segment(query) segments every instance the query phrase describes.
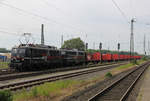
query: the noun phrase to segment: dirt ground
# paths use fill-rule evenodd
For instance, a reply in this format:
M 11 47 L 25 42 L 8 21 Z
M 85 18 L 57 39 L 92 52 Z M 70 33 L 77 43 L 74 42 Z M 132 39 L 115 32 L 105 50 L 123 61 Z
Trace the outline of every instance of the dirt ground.
M 140 92 L 139 93 L 136 101 L 150 101 L 150 67 L 149 67 L 146 72 L 142 85 L 140 89 Z

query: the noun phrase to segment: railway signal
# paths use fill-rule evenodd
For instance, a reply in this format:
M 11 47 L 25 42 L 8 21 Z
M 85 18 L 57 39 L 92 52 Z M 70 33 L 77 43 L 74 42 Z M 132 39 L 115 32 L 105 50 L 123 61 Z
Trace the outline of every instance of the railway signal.
M 88 48 L 88 43 L 86 43 L 86 51 Z
M 118 52 L 120 49 L 120 43 L 118 43 Z
M 100 51 L 100 55 L 101 61 L 100 60 L 101 64 L 103 60 L 102 59 L 102 55 L 101 51 L 102 47 L 102 43 L 100 41 L 99 47 Z
M 102 43 L 100 42 L 99 47 L 100 51 L 102 48 Z

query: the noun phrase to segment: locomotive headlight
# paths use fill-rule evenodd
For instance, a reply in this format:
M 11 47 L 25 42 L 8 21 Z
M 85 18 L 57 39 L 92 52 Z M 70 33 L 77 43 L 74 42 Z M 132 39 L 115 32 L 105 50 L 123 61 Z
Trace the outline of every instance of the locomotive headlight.
M 24 58 L 22 58 L 22 61 L 24 61 Z

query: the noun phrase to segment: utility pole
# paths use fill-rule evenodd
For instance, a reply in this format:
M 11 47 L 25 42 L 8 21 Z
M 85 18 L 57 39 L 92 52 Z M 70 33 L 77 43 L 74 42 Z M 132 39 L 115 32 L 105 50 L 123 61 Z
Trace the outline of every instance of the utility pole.
M 95 49 L 95 41 L 93 44 L 93 49 Z
M 150 49 L 149 44 L 150 46 L 149 41 L 148 39 L 148 41 L 148 56 L 150 53 Z
M 44 45 L 44 24 L 42 24 L 41 27 L 41 45 Z
M 61 49 L 63 45 L 63 34 L 61 37 Z
M 133 31 L 134 29 L 134 25 L 135 19 L 133 17 L 131 20 L 131 30 L 130 43 L 130 56 L 133 55 L 134 55 L 134 35 Z M 133 53 L 133 54 L 132 55 L 132 53 Z
M 150 55 L 150 41 L 148 41 L 148 55 Z
M 147 55 L 149 55 L 149 39 L 147 42 Z
M 144 48 L 143 46 L 144 50 L 144 55 L 146 55 L 146 49 L 145 51 L 146 42 L 145 33 L 144 35 L 144 43 L 143 44 Z

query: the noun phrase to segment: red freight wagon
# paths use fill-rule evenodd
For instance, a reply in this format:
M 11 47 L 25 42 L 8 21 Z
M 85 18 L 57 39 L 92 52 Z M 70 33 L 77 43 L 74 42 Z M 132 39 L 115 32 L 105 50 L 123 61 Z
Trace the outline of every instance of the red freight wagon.
M 123 55 L 123 59 L 124 61 L 126 57 L 124 56 L 126 55 Z
M 139 56 L 139 59 L 143 58 L 141 57 L 143 56 Z
M 134 56 L 134 59 L 137 59 L 137 56 Z
M 111 54 L 103 54 L 102 57 L 103 61 L 111 61 L 112 59 L 112 58 Z
M 124 59 L 127 60 L 128 59 L 128 55 L 124 55 Z
M 123 55 L 123 60 L 126 60 L 126 55 Z
M 135 59 L 140 59 L 142 57 L 140 56 L 135 56 Z
M 129 60 L 130 59 L 130 55 L 127 55 L 127 59 Z
M 135 59 L 138 59 L 138 56 L 134 56 Z
M 134 56 L 131 56 L 131 59 L 134 59 Z
M 117 54 L 112 54 L 112 60 L 116 61 L 117 60 L 119 59 L 119 55 Z
M 130 59 L 132 59 L 132 56 L 130 54 Z
M 102 54 L 102 60 L 104 61 L 108 60 L 106 58 L 106 54 Z
M 100 52 L 96 52 L 92 54 L 92 61 L 97 62 L 101 60 L 101 56 Z
M 139 59 L 143 58 L 141 57 L 143 56 L 139 56 Z
M 107 60 L 110 61 L 112 60 L 112 54 L 107 54 Z
M 140 59 L 141 59 L 142 56 L 137 56 L 139 60 Z
M 124 55 L 119 55 L 119 60 L 123 60 L 124 59 Z

